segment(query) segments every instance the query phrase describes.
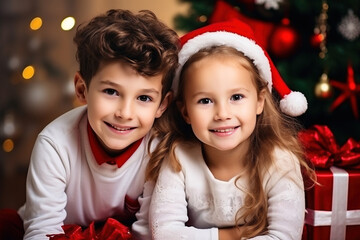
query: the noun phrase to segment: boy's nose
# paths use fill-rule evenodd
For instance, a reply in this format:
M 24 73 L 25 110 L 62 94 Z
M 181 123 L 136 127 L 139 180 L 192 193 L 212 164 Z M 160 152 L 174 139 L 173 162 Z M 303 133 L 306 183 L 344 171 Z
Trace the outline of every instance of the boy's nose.
M 132 104 L 128 101 L 121 101 L 123 102 L 119 103 L 116 111 L 115 116 L 122 119 L 132 119 L 133 110 L 132 108 Z

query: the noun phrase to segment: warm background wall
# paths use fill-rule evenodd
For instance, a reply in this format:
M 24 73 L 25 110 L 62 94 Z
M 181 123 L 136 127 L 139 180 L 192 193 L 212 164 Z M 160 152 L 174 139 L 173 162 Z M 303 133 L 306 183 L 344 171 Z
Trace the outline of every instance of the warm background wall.
M 21 0 L 0 0 L 0 134 L 0 208 L 7 207 L 17 208 L 25 201 L 25 178 L 31 152 L 36 136 L 42 128 L 57 116 L 76 106 L 73 95 L 73 77 L 78 68 L 75 59 L 75 47 L 72 40 L 77 26 L 81 23 L 111 8 L 121 8 L 136 11 L 147 9 L 151 10 L 168 26 L 173 27 L 174 15 L 188 11 L 188 5 L 176 0 L 44 0 L 25 1 Z M 76 20 L 76 25 L 72 30 L 66 31 L 61 30 L 60 23 L 66 16 L 73 16 Z M 22 70 L 26 65 L 32 65 L 36 68 L 34 77 L 25 81 L 21 76 Z M 30 30 L 29 23 L 35 17 L 41 17 L 43 21 L 41 28 L 35 31 Z

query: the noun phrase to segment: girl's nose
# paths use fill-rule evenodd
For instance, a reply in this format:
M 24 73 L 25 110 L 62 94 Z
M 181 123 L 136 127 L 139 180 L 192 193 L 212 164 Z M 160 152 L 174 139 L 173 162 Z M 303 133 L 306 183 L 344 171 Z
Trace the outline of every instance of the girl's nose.
M 231 113 L 230 108 L 227 103 L 223 103 L 221 104 L 217 104 L 216 108 L 215 119 L 216 120 L 226 120 L 231 118 Z

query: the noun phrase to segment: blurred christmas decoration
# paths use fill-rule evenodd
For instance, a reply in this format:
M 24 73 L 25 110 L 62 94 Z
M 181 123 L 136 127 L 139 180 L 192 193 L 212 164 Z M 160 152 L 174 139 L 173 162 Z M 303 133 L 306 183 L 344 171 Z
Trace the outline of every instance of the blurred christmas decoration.
M 328 14 L 327 16 L 328 7 L 329 7 L 325 0 L 324 2 L 323 0 L 321 7 L 322 5 L 322 9 L 320 14 L 317 20 L 317 22 L 314 29 L 314 33 L 313 40 L 314 38 L 319 40 L 318 45 L 320 49 L 319 57 L 322 59 L 324 59 L 326 55 L 327 51 L 326 43 L 327 37 L 327 24 Z
M 328 98 L 332 96 L 332 88 L 330 84 L 330 82 L 326 73 L 323 73 L 320 78 L 319 82 L 316 84 L 315 89 L 315 93 L 316 97 L 320 98 L 324 98 L 324 99 Z
M 33 4 L 25 4 L 21 6 L 17 5 L 9 12 L 2 8 L 0 26 L 1 34 L 0 43 L 2 50 L 0 57 L 1 80 L 0 97 L 0 176 L 10 174 L 16 171 L 23 171 L 27 169 L 33 145 L 37 135 L 46 125 L 56 117 L 73 107 L 73 96 L 67 89 L 69 76 L 74 74 L 67 69 L 62 69 L 57 61 L 68 61 L 59 53 L 54 51 L 57 44 L 67 41 L 72 45 L 73 32 L 62 35 L 74 27 L 75 19 L 70 17 L 64 24 L 64 29 L 59 25 L 52 27 L 53 22 L 59 23 L 61 18 L 65 18 L 63 14 L 59 20 L 53 21 L 57 14 L 40 14 L 37 7 L 33 8 Z
M 41 117 L 44 115 L 48 114 L 58 105 L 62 98 L 61 91 L 59 91 L 59 87 L 56 82 L 48 79 L 42 80 L 36 79 L 22 85 L 20 92 L 20 96 L 19 100 L 22 107 L 25 113 L 34 117 Z
M 279 9 L 279 4 L 283 1 L 281 0 L 255 0 L 255 3 L 260 5 L 263 4 L 266 9 Z
M 299 38 L 298 34 L 296 30 L 290 27 L 290 22 L 288 18 L 284 18 L 282 21 L 282 24 L 274 29 L 270 39 L 269 46 L 269 52 L 277 57 L 285 58 L 286 57 L 290 55 L 295 51 L 297 46 L 299 42 Z
M 71 30 L 75 25 L 75 21 L 74 17 L 69 16 L 69 17 L 64 18 L 61 23 L 61 28 L 62 30 L 67 31 Z
M 357 94 L 360 98 L 360 84 L 356 84 L 355 81 L 354 76 L 354 72 L 353 68 L 351 64 L 349 64 L 347 68 L 347 83 L 339 82 L 340 81 L 331 80 L 330 83 L 333 87 L 340 89 L 343 92 L 335 99 L 330 108 L 332 112 L 335 109 L 347 99 L 349 98 L 354 116 L 357 120 L 359 117 L 357 99 Z
M 360 34 L 360 21 L 358 17 L 354 14 L 353 10 L 348 10 L 348 12 L 347 16 L 344 17 L 338 27 L 338 31 L 347 39 L 350 41 L 352 41 L 356 39 Z
M 311 43 L 313 47 L 318 48 L 320 49 L 319 56 L 320 59 L 325 59 L 327 52 L 326 39 L 327 41 L 327 21 L 328 17 L 327 13 L 328 9 L 328 5 L 326 1 L 323 1 L 321 6 L 322 6 L 321 12 L 317 19 L 314 29 L 314 34 L 311 39 Z M 332 89 L 327 73 L 323 72 L 325 73 L 322 73 L 318 83 L 315 86 L 315 96 L 321 99 L 321 98 L 326 99 L 332 96 Z
M 280 0 L 179 0 L 190 4 L 189 12 L 175 17 L 174 21 L 176 29 L 186 32 L 213 22 L 223 21 L 233 18 L 237 18 L 249 24 L 254 30 L 260 44 L 269 52 L 279 71 L 291 89 L 295 89 L 304 93 L 307 98 L 309 105 L 307 112 L 298 118 L 303 124 L 305 128 L 317 124 L 330 126 L 340 143 L 351 137 L 360 140 L 360 123 L 358 118 L 359 106 L 356 102 L 356 98 L 360 97 L 360 93 L 356 90 L 358 86 L 355 80 L 360 78 L 360 29 L 360 1 L 354 0 L 345 0 L 341 1 L 333 0 L 300 1 Z M 353 77 L 349 76 L 349 61 L 353 70 Z
M 21 133 L 21 125 L 18 117 L 13 110 L 8 110 L 4 115 L 2 119 L 0 119 L 0 139 L 12 138 L 13 139 L 19 137 Z
M 40 17 L 36 17 L 32 19 L 30 23 L 30 29 L 33 30 L 39 30 L 41 28 L 42 24 L 42 19 Z

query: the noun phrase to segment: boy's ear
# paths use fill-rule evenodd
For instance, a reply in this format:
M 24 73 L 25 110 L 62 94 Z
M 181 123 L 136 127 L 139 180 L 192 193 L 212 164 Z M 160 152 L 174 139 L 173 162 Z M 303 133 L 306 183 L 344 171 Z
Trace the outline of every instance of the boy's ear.
M 86 99 L 86 93 L 87 89 L 85 81 L 82 77 L 80 73 L 78 72 L 77 71 L 74 77 L 74 81 L 75 91 L 77 98 L 81 104 L 86 104 L 87 100 Z
M 187 112 L 185 104 L 182 102 L 177 102 L 177 106 L 184 119 L 186 123 L 191 124 L 190 119 Z
M 162 116 L 162 115 L 170 104 L 173 99 L 173 91 L 169 91 L 165 96 L 160 105 L 156 113 L 155 117 L 158 118 Z

